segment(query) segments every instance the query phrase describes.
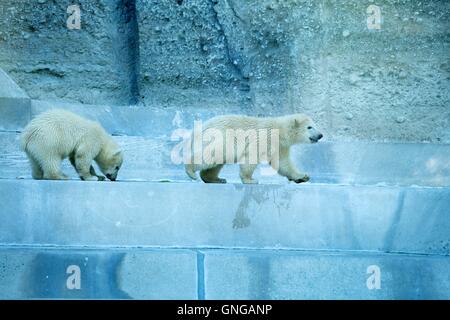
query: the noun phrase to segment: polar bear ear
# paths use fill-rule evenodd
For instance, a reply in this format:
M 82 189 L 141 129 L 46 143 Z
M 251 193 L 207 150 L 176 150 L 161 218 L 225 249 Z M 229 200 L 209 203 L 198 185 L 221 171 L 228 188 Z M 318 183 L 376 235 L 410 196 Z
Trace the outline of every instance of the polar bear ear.
M 123 150 L 119 149 L 115 151 L 113 155 L 114 156 L 118 156 L 123 152 L 121 151 Z
M 293 125 L 295 128 L 299 128 L 300 127 L 305 123 L 306 119 L 301 119 L 295 118 L 294 121 Z

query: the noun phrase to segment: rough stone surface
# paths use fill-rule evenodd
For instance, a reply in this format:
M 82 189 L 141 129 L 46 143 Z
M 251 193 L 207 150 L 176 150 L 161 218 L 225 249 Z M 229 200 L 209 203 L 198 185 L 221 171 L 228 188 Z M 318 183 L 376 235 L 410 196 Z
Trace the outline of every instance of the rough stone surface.
M 142 95 L 146 104 L 168 106 L 177 105 L 195 107 L 206 105 L 213 107 L 217 105 L 224 107 L 236 105 L 243 107 L 250 99 L 245 97 L 249 90 L 248 81 L 239 69 L 231 54 L 227 37 L 214 9 L 214 1 L 204 0 L 177 1 L 167 0 L 137 0 L 141 62 L 140 82 Z
M 68 30 L 66 22 L 69 17 L 67 12 L 68 6 L 74 3 L 69 0 L 56 1 L 20 0 L 6 0 L 0 2 L 0 67 L 4 68 L 17 83 L 33 98 L 76 100 L 85 103 L 99 103 L 128 104 L 136 102 L 137 86 L 135 75 L 138 62 L 137 45 L 132 17 L 135 13 L 132 1 L 125 0 L 77 1 L 81 10 L 81 29 Z
M 215 106 L 219 103 L 215 97 L 208 97 L 201 83 L 212 89 L 218 84 L 229 89 L 227 73 L 213 72 L 218 65 L 234 72 L 233 81 L 238 81 L 241 89 L 248 86 L 248 92 L 242 92 L 240 106 L 245 113 L 266 115 L 304 111 L 312 115 L 328 132 L 328 136 L 335 139 L 352 138 L 368 140 L 450 142 L 449 75 L 448 55 L 450 49 L 448 39 L 449 2 L 435 1 L 415 3 L 408 1 L 384 1 L 377 3 L 381 11 L 381 30 L 368 29 L 366 10 L 371 3 L 359 1 L 275 1 L 197 0 L 147 5 L 147 1 L 139 1 L 139 11 L 146 12 L 140 20 L 141 43 L 142 71 L 148 82 L 141 82 L 143 90 L 152 90 L 151 103 L 163 100 L 165 105 L 195 106 L 195 94 L 185 82 L 193 84 L 195 88 L 202 88 L 196 104 Z M 161 41 L 152 47 L 153 41 L 181 37 L 182 41 Z M 169 85 L 170 89 L 161 89 L 159 78 Z M 219 58 L 213 64 L 207 63 L 211 57 Z M 174 88 L 185 89 L 180 96 Z M 190 74 L 195 69 L 205 70 L 200 73 Z M 178 62 L 184 59 L 190 63 L 185 64 Z M 211 42 L 204 46 L 204 38 Z M 224 107 L 230 102 L 223 99 Z
M 273 0 L 187 0 L 183 1 L 105 0 L 95 3 L 80 1 L 83 20 L 81 30 L 67 30 L 65 24 L 68 1 L 7 1 L 0 3 L 0 64 L 32 98 L 77 100 L 84 103 L 125 105 L 140 102 L 150 107 L 184 108 L 194 114 L 199 108 L 221 109 L 224 114 L 239 108 L 244 114 L 273 115 L 303 111 L 311 115 L 332 139 L 450 143 L 449 36 L 450 2 L 436 0 L 424 2 L 385 0 L 376 2 L 381 11 L 381 29 L 369 29 L 367 23 L 369 2 L 360 1 L 302 0 L 283 1 Z

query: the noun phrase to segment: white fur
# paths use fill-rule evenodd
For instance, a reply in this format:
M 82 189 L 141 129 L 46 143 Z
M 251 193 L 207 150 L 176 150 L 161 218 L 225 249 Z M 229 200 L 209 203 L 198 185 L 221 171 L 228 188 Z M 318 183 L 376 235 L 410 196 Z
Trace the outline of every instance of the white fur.
M 197 179 L 196 171 L 200 171 L 200 177 L 204 182 L 219 183 L 225 183 L 227 180 L 217 177 L 224 164 L 233 163 L 240 163 L 240 177 L 243 183 L 258 183 L 252 177 L 253 173 L 257 166 L 263 159 L 258 156 L 256 162 L 244 161 L 242 159 L 249 159 L 249 145 L 241 146 L 240 153 L 236 146 L 238 139 L 234 140 L 234 159 L 227 159 L 226 155 L 227 151 L 227 142 L 210 139 L 208 147 L 216 145 L 217 148 L 224 148 L 223 157 L 214 158 L 210 157 L 206 159 L 204 151 L 205 145 L 205 132 L 211 129 L 221 133 L 224 138 L 228 129 L 241 130 L 255 129 L 257 131 L 263 128 L 267 133 L 267 140 L 268 150 L 271 150 L 270 135 L 276 129 L 279 134 L 278 155 L 275 159 L 271 153 L 266 154 L 266 159 L 279 174 L 286 177 L 291 181 L 298 183 L 308 181 L 309 177 L 305 173 L 299 172 L 290 159 L 290 147 L 295 144 L 302 143 L 314 143 L 322 138 L 322 134 L 316 129 L 312 120 L 307 116 L 303 114 L 293 114 L 288 116 L 264 118 L 251 117 L 236 115 L 228 115 L 215 117 L 204 123 L 200 132 L 192 133 L 188 144 L 192 150 L 193 161 L 185 166 L 186 172 L 192 179 Z M 203 160 L 199 163 L 195 162 L 196 156 Z M 202 144 L 198 143 L 192 143 L 195 141 L 202 141 Z M 257 137 L 258 143 L 260 138 L 258 133 Z M 199 138 L 201 132 L 202 137 Z
M 91 163 L 95 160 L 104 174 L 111 180 L 115 180 L 123 160 L 120 148 L 112 138 L 98 123 L 83 118 L 69 111 L 55 109 L 40 114 L 29 123 L 21 135 L 21 147 L 26 153 L 30 162 L 34 179 L 50 179 L 55 180 L 68 178 L 59 170 L 62 159 L 69 158 L 82 180 L 105 180 L 103 176 L 97 175 Z

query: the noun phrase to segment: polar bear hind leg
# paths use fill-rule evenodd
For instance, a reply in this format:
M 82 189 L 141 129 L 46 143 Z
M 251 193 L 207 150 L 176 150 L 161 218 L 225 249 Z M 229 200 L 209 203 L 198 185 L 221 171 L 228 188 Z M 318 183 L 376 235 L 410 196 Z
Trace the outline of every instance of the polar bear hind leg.
M 62 173 L 60 168 L 61 162 L 62 161 L 59 155 L 53 154 L 45 156 L 48 158 L 43 161 L 40 161 L 40 159 L 35 159 L 41 164 L 41 168 L 43 172 L 43 179 L 50 180 L 64 180 L 68 179 L 68 177 Z
M 42 170 L 40 165 L 38 162 L 30 153 L 26 152 L 32 171 L 32 178 L 38 180 L 39 180 L 43 179 L 44 173 L 43 175 L 43 170 Z

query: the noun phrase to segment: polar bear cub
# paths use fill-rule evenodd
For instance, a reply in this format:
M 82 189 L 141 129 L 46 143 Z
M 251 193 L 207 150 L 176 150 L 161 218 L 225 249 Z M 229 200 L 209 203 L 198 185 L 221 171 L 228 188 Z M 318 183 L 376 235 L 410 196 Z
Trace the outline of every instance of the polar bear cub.
M 224 164 L 235 163 L 240 163 L 240 178 L 243 183 L 258 183 L 252 176 L 254 171 L 259 163 L 268 162 L 279 174 L 296 183 L 309 181 L 308 175 L 299 171 L 290 159 L 290 147 L 295 144 L 304 143 L 317 143 L 323 136 L 316 128 L 311 118 L 303 114 L 294 114 L 285 116 L 262 118 L 237 115 L 227 115 L 215 117 L 204 123 L 199 131 L 194 128 L 187 143 L 190 152 L 187 158 L 185 168 L 187 175 L 197 181 L 196 171 L 200 171 L 200 177 L 206 183 L 226 183 L 225 179 L 220 179 L 218 175 Z
M 32 178 L 37 179 L 48 179 L 52 180 L 67 179 L 68 177 L 61 172 L 60 166 L 63 159 L 68 158 L 82 180 L 95 181 L 106 179 L 102 176 L 97 174 L 91 164 L 94 159 L 103 173 L 110 181 L 115 181 L 123 160 L 121 149 L 108 133 L 98 123 L 83 118 L 71 112 L 58 109 L 53 109 L 39 115 L 30 122 L 24 130 L 21 136 L 21 146 L 27 155 L 32 169 Z

